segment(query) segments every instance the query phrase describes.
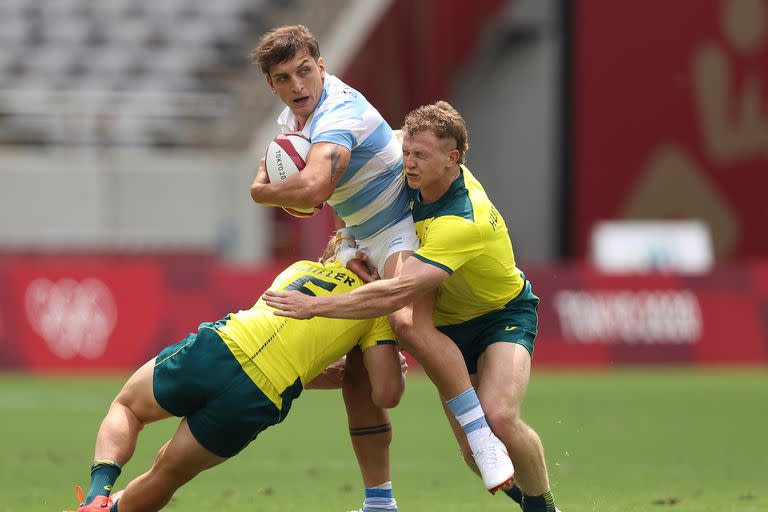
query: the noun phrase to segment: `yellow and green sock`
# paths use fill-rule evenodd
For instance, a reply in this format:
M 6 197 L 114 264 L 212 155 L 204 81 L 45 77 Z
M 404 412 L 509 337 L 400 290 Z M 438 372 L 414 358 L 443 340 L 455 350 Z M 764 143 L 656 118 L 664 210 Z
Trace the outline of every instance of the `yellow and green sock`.
M 522 506 L 523 512 L 556 512 L 555 501 L 551 490 L 547 490 L 544 494 L 536 496 L 523 495 Z
M 96 496 L 109 496 L 112 490 L 112 487 L 121 472 L 121 466 L 115 462 L 110 460 L 96 460 L 91 467 L 91 483 L 89 491 L 85 499 L 84 504 L 86 505 L 92 502 Z

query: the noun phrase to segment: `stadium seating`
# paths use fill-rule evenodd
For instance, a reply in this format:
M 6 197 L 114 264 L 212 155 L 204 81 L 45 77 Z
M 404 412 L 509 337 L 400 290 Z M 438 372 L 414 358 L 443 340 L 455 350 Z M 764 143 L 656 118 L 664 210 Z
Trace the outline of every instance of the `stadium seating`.
M 0 6 L 0 95 L 0 144 L 54 144 L 58 145 L 107 144 L 126 146 L 217 146 L 229 142 L 214 135 L 226 131 L 214 128 L 237 110 L 233 93 L 248 64 L 248 51 L 255 38 L 266 29 L 270 11 L 292 3 L 265 0 L 1 0 Z

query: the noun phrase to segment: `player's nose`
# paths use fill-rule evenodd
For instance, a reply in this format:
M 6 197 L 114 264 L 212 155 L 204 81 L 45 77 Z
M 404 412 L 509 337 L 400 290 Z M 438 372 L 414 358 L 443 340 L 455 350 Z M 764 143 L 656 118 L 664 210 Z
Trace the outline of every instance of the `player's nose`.
M 297 94 L 301 92 L 303 88 L 303 84 L 301 80 L 297 77 L 293 77 L 291 81 L 291 87 L 293 92 Z

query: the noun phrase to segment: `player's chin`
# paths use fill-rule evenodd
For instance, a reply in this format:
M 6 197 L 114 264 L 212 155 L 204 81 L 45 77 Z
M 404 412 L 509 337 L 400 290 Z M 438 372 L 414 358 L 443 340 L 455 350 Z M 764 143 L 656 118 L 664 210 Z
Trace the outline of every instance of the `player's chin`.
M 308 218 L 313 216 L 320 212 L 323 207 L 324 203 L 315 207 L 311 210 L 296 209 L 284 207 L 282 209 L 291 215 L 298 218 Z
M 413 177 L 408 175 L 406 175 L 406 181 L 410 188 L 414 188 L 412 189 L 418 188 L 420 181 L 417 177 Z

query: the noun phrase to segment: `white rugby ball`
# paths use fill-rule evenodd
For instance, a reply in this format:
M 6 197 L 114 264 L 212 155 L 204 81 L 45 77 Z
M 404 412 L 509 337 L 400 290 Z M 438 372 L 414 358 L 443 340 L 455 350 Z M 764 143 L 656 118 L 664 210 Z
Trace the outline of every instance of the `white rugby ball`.
M 310 141 L 300 134 L 296 133 L 286 133 L 279 135 L 272 140 L 269 145 L 265 157 L 265 163 L 267 172 L 270 182 L 277 183 L 300 171 L 305 167 L 307 155 L 311 146 Z
M 265 154 L 265 164 L 268 177 L 271 183 L 278 183 L 305 168 L 307 156 L 311 147 L 311 142 L 300 133 L 285 133 L 277 136 L 270 143 Z M 308 217 L 314 215 L 323 206 L 320 205 L 312 209 L 302 209 L 282 208 L 290 214 L 299 217 Z

